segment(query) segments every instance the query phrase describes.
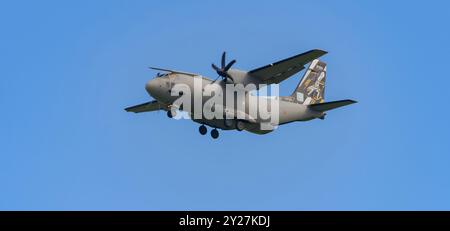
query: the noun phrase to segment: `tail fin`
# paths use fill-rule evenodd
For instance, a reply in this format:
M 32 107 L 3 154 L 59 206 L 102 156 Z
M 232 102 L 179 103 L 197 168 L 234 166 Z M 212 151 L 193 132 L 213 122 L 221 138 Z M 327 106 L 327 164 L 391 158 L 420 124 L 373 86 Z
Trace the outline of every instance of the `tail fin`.
M 301 81 L 294 92 L 291 96 L 296 102 L 308 105 L 320 103 L 324 102 L 324 97 L 326 74 L 326 63 L 316 59 L 310 65 L 306 72 Z

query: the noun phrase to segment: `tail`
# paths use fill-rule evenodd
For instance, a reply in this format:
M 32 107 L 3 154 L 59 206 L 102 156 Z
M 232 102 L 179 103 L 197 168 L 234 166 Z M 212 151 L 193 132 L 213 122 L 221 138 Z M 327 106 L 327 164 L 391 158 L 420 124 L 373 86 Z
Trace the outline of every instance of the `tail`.
M 320 103 L 324 103 L 324 97 L 326 74 L 326 63 L 325 63 L 317 59 L 313 60 L 306 72 L 301 81 L 294 92 L 291 96 L 295 102 L 300 103 L 307 105 Z
M 321 103 L 309 105 L 307 106 L 311 109 L 318 112 L 324 112 L 352 104 L 357 103 L 356 101 L 352 100 L 341 100 L 339 101 L 333 101 L 331 102 Z

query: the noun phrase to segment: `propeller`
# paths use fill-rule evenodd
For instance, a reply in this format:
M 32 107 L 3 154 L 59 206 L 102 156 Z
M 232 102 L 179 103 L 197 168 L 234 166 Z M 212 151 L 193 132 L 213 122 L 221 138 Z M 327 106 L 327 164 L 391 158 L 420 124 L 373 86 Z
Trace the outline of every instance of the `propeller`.
M 223 52 L 221 60 L 221 68 L 218 67 L 214 64 L 212 64 L 212 67 L 222 79 L 227 83 L 229 78 L 233 83 L 234 81 L 234 79 L 228 74 L 228 70 L 236 63 L 236 60 L 233 60 L 227 64 L 226 63 L 226 52 Z

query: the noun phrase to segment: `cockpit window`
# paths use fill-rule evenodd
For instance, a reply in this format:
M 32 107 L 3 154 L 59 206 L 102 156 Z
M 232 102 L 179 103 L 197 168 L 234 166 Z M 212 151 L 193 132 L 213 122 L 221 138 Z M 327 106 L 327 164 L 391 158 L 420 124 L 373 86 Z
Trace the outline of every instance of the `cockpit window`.
M 162 73 L 157 73 L 157 76 L 155 77 L 164 77 L 168 75 L 169 74 L 165 73 L 161 74 Z

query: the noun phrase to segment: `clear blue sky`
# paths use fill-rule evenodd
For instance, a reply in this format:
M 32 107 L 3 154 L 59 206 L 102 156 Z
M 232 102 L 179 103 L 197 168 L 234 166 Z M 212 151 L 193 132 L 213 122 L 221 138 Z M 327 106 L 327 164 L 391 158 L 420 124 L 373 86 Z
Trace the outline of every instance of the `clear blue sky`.
M 450 3 L 443 1 L 248 1 L 189 1 L 29 1 L 1 1 L 0 6 L 0 111 L 0 209 L 5 210 L 450 210 L 449 86 Z M 358 104 L 330 112 L 326 120 L 289 124 L 266 136 L 224 131 L 218 141 L 198 135 L 198 125 L 190 121 L 176 121 L 168 119 L 163 112 L 134 115 L 124 112 L 122 108 L 151 100 L 144 90 L 144 84 L 156 74 L 146 68 L 151 65 L 194 72 L 214 77 L 209 63 L 218 61 L 223 50 L 238 61 L 235 67 L 249 70 L 317 47 L 330 52 L 322 59 L 328 63 L 326 100 L 356 99 Z M 281 92 L 288 95 L 298 82 L 300 74 L 280 84 Z

